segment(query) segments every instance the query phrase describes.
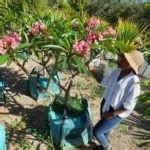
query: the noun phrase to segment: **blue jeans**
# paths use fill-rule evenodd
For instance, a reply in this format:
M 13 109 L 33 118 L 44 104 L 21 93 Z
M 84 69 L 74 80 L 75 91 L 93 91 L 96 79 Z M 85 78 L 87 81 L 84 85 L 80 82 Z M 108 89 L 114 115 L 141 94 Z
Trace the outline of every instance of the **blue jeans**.
M 122 120 L 122 118 L 118 116 L 113 116 L 113 117 L 109 119 L 105 119 L 103 118 L 97 123 L 93 129 L 93 134 L 94 136 L 102 146 L 102 147 L 106 148 L 104 147 L 108 147 L 109 143 L 108 139 L 109 133 L 110 132 L 112 128 L 114 128 L 118 125 L 119 125 Z

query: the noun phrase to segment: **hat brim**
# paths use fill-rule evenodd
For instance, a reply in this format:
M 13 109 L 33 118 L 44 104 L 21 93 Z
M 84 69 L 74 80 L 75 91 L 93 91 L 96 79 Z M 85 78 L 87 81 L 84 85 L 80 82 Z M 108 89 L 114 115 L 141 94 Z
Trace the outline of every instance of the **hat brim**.
M 130 54 L 131 53 L 124 53 L 124 55 L 131 67 L 135 72 L 138 76 L 139 73 L 139 67 L 137 65 L 134 61 Z

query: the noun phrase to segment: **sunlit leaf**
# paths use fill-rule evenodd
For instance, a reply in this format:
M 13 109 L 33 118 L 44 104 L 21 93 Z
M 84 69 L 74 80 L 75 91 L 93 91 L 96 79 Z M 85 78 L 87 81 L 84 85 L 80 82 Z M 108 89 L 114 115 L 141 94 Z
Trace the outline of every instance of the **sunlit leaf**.
M 9 55 L 0 55 L 0 65 L 4 64 L 9 58 Z

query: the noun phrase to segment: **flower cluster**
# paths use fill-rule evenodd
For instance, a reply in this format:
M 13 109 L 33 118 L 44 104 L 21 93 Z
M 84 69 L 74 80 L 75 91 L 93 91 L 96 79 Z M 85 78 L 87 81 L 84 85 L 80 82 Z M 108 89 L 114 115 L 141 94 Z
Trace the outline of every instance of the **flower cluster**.
M 44 32 L 46 28 L 45 24 L 39 21 L 34 23 L 33 22 L 31 29 L 30 30 L 30 34 L 34 36 Z
M 91 44 L 92 43 L 96 42 L 97 38 L 97 35 L 92 32 L 89 32 L 87 36 L 86 41 Z
M 10 34 L 1 38 L 0 41 L 0 54 L 5 54 L 7 49 L 12 48 L 10 49 L 15 49 L 20 41 L 22 40 L 21 36 L 15 32 L 14 32 Z
M 83 40 L 79 42 L 75 42 L 73 45 L 73 49 L 75 50 L 76 54 L 83 56 L 87 53 L 86 52 L 90 50 L 90 46 L 89 43 Z
M 105 36 L 105 37 L 110 35 L 111 36 L 115 36 L 116 35 L 116 31 L 111 27 L 108 27 L 108 29 L 102 32 L 102 35 Z
M 102 33 L 100 31 L 98 34 L 98 39 L 97 39 L 99 42 L 104 41 L 104 37 Z
M 113 37 L 116 36 L 116 32 L 112 27 L 108 27 L 107 29 L 101 32 L 96 31 L 98 32 L 96 32 L 91 30 L 91 32 L 90 30 L 87 37 L 87 41 L 90 43 L 101 42 L 103 41 L 109 36 Z
M 83 40 L 79 42 L 76 42 L 73 46 L 73 48 L 76 54 L 83 56 L 84 56 L 90 53 L 90 48 L 92 43 L 93 44 L 95 43 L 104 41 L 106 38 L 110 36 L 110 37 L 114 37 L 116 35 L 116 31 L 111 27 L 106 28 L 104 31 L 101 31 L 95 30 L 95 27 L 98 25 L 100 25 L 100 21 L 99 19 L 91 18 L 89 21 L 87 27 L 85 28 L 89 30 L 87 30 L 87 35 L 86 39 Z
M 100 24 L 100 20 L 95 18 L 91 18 L 88 23 L 87 29 L 90 29 L 88 30 L 93 29 Z
M 20 42 L 22 40 L 21 36 L 15 32 L 12 33 L 7 36 L 5 36 L 3 40 L 5 44 L 5 47 L 9 47 L 13 49 L 15 49 L 17 46 L 19 41 Z

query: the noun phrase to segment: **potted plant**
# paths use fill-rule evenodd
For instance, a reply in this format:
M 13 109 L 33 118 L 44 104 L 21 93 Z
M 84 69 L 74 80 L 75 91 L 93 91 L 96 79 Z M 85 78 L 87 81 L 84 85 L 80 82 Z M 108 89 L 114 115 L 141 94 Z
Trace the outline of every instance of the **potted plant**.
M 74 146 L 79 146 L 83 145 L 87 143 L 91 140 L 92 136 L 92 129 L 91 118 L 88 104 L 86 100 L 82 96 L 78 97 L 79 96 L 73 96 L 70 91 L 75 85 L 74 79 L 79 73 L 83 73 L 87 74 L 88 70 L 85 65 L 85 62 L 90 59 L 91 48 L 95 55 L 102 50 L 104 40 L 112 40 L 116 34 L 114 29 L 111 27 L 109 27 L 107 22 L 100 20 L 96 18 L 92 18 L 89 20 L 76 19 L 72 20 L 66 18 L 60 17 L 55 17 L 56 20 L 52 19 L 55 23 L 54 27 L 51 25 L 51 34 L 53 38 L 52 44 L 42 46 L 43 50 L 46 51 L 52 52 L 54 62 L 57 62 L 52 68 L 50 77 L 56 82 L 61 89 L 61 93 L 55 97 L 55 99 L 50 108 L 48 116 L 50 125 L 50 131 L 54 140 L 58 145 L 71 147 Z M 54 76 L 54 72 L 58 71 L 62 72 L 65 68 L 70 72 L 70 76 L 67 80 L 67 86 L 62 85 L 61 80 L 55 80 Z M 48 73 L 49 71 L 48 66 L 44 66 Z M 49 67 L 51 66 L 49 63 Z
M 49 51 L 45 49 L 44 45 L 48 45 L 47 44 L 52 42 L 52 37 L 50 34 L 48 25 L 46 26 L 41 20 L 33 23 L 31 28 L 29 31 L 29 40 L 31 44 L 32 42 L 34 46 L 31 49 L 32 53 L 35 57 L 31 60 L 34 60 L 38 65 L 37 67 L 33 68 L 29 76 L 28 83 L 30 93 L 32 97 L 38 101 L 39 100 L 41 100 L 50 99 L 51 95 L 59 94 L 60 93 L 60 89 L 59 87 L 52 78 L 52 76 L 58 81 L 60 78 L 60 76 L 58 72 L 56 72 L 56 69 L 55 69 L 58 62 L 58 52 L 53 51 Z

